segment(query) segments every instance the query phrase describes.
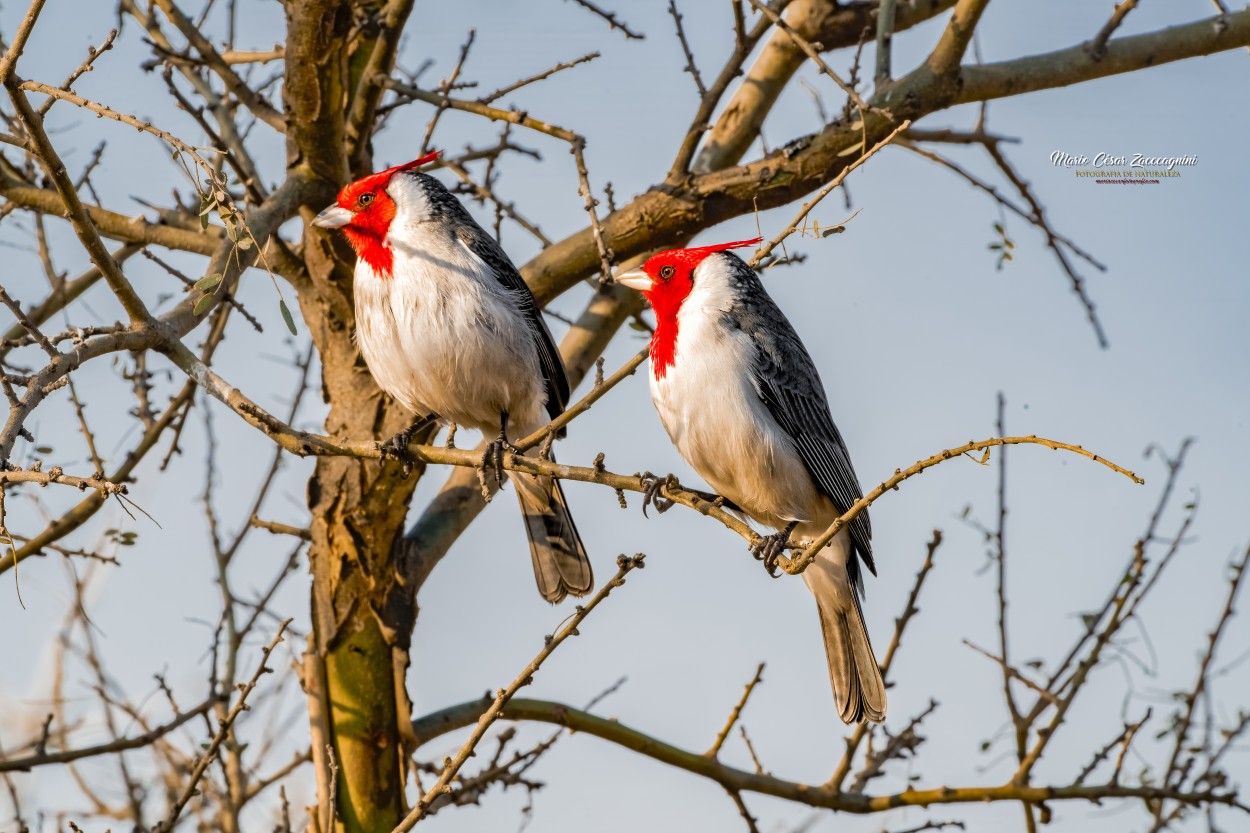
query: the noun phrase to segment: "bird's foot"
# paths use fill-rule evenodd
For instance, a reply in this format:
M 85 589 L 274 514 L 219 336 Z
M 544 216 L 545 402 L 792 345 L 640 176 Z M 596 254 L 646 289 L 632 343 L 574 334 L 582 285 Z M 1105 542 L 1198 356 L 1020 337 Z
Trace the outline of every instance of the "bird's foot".
M 379 444 L 381 461 L 392 460 L 402 463 L 402 477 L 407 478 L 414 466 L 414 462 L 407 452 L 408 446 L 414 434 L 430 426 L 437 417 L 431 416 L 425 416 L 416 419 L 406 428 L 387 440 Z
M 676 501 L 663 495 L 662 491 L 665 487 L 672 489 L 682 488 L 676 476 L 671 473 L 663 477 L 658 476 L 648 471 L 639 476 L 640 484 L 644 490 L 642 508 L 643 513 L 646 518 L 648 505 L 654 505 L 658 513 L 662 514 L 670 509 Z
M 798 522 L 791 522 L 781 531 L 772 535 L 760 537 L 758 541 L 751 547 L 751 551 L 757 560 L 762 560 L 766 571 L 774 578 L 778 577 L 777 568 L 777 560 L 785 551 L 789 543 L 789 537 Z
M 380 456 L 383 461 L 392 460 L 402 463 L 402 477 L 407 478 L 413 468 L 413 462 L 407 453 L 407 448 L 417 424 L 415 423 L 379 445 Z
M 497 438 L 486 446 L 482 461 L 482 469 L 493 469 L 494 479 L 497 484 L 502 483 L 504 467 L 503 465 L 505 453 L 522 454 L 521 450 L 507 439 L 506 430 L 501 430 Z
M 490 465 L 492 456 L 491 447 L 488 445 L 485 449 L 482 457 L 476 469 L 476 472 L 481 494 L 485 503 L 489 504 L 492 499 L 493 493 L 488 480 L 487 470 Z

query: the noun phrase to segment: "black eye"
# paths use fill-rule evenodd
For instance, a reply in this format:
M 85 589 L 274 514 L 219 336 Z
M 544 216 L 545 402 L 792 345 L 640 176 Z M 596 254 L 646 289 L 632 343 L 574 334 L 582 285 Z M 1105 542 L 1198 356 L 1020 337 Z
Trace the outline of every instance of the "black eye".
M 365 193 L 360 195 L 357 202 L 361 207 L 367 206 L 374 201 L 375 197 L 374 193 Z
M 675 273 L 675 267 L 671 265 L 664 265 L 659 271 L 659 275 L 662 279 L 667 281 L 673 277 Z

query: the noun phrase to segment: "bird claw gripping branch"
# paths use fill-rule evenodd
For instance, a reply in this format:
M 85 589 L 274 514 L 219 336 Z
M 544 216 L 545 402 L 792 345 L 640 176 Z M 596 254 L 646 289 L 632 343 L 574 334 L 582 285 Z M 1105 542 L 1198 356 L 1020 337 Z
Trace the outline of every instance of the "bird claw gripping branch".
M 518 455 L 524 452 L 508 440 L 506 429 L 507 423 L 507 413 L 502 416 L 500 432 L 496 439 L 487 445 L 483 456 L 482 467 L 492 466 L 496 484 L 501 484 L 503 480 L 504 462 L 504 456 L 505 452 Z
M 392 460 L 402 463 L 402 476 L 407 479 L 414 466 L 414 462 L 406 451 L 414 433 L 428 426 L 432 422 L 432 417 L 423 417 L 416 420 L 410 425 L 379 445 L 379 450 L 382 460 Z
M 670 473 L 662 478 L 648 471 L 639 476 L 639 481 L 644 490 L 642 506 L 643 517 L 647 517 L 647 507 L 653 504 L 659 514 L 663 514 L 671 508 L 676 501 L 663 495 L 662 491 L 667 487 L 671 490 L 682 488 L 676 476 Z
M 789 543 L 789 537 L 798 522 L 790 522 L 784 529 L 777 533 L 766 536 L 762 536 L 749 548 L 757 560 L 762 560 L 765 568 L 771 577 L 778 578 L 777 560 L 785 551 Z
M 407 453 L 407 447 L 411 438 L 412 430 L 411 427 L 398 433 L 389 439 L 379 444 L 379 450 L 382 460 L 393 460 L 402 464 L 402 477 L 407 478 L 413 467 L 413 462 Z

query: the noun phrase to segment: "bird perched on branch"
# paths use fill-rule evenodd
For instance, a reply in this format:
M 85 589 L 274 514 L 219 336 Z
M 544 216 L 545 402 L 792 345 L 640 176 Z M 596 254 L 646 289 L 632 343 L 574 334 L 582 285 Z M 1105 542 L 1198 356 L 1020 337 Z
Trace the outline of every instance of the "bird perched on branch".
M 509 429 L 524 437 L 563 411 L 570 393 L 565 367 L 530 290 L 505 252 L 438 180 L 416 169 L 438 158 L 437 152 L 352 182 L 312 221 L 314 226 L 343 229 L 357 256 L 354 285 L 357 345 L 378 385 L 419 418 L 412 427 L 383 444 L 384 455 L 402 458 L 413 430 L 431 418 L 481 430 L 499 438 L 488 446 L 482 467 L 494 458 L 496 478 L 500 478 L 503 449 L 516 450 L 508 441 Z M 569 594 L 584 595 L 593 585 L 592 569 L 557 479 L 512 472 L 530 544 L 538 591 L 552 604 Z
M 843 439 L 833 422 L 817 369 L 790 323 L 767 293 L 755 271 L 730 250 L 758 243 L 759 239 L 657 253 L 640 268 L 617 275 L 616 282 L 643 292 L 655 312 L 656 324 L 650 348 L 650 384 L 653 402 L 668 433 L 681 455 L 716 491 L 746 515 L 781 532 L 764 538 L 753 549 L 772 575 L 792 533 L 799 541 L 815 539 L 862 495 Z M 869 639 L 860 604 L 862 589 L 860 562 L 875 574 L 869 520 L 866 511 L 841 530 L 802 574 L 817 603 L 835 701 L 843 722 L 883 721 L 886 709 L 885 687 Z

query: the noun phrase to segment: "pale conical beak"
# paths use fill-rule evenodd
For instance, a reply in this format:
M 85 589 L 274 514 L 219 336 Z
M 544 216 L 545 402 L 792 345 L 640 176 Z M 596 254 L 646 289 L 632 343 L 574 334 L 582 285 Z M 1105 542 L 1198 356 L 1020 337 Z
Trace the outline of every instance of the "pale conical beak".
M 312 222 L 313 226 L 324 228 L 340 228 L 351 223 L 354 214 L 350 211 L 336 204 L 328 207 L 320 212 Z
M 641 269 L 634 269 L 615 275 L 614 282 L 639 291 L 649 291 L 652 287 L 652 280 L 650 276 Z

